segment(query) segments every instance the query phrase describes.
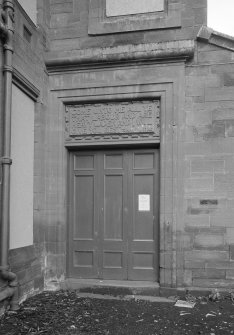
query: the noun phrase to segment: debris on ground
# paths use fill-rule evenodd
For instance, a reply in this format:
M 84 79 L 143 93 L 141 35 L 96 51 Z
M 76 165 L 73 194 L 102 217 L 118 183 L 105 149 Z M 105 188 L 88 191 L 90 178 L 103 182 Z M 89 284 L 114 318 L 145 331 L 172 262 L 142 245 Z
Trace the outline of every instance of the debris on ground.
M 177 300 L 177 302 L 175 304 L 176 307 L 180 307 L 184 308 L 182 307 L 189 308 L 193 308 L 195 306 L 195 302 L 186 301 L 182 300 Z
M 220 292 L 216 289 L 212 290 L 212 291 L 210 295 L 209 294 L 209 299 L 212 301 L 218 301 L 222 299 Z
M 231 294 L 220 294 L 221 299 L 215 300 L 209 298 L 205 299 L 200 297 L 196 298 L 196 303 L 192 309 L 178 308 L 174 303 L 162 302 L 153 302 L 149 300 L 122 299 L 102 299 L 100 298 L 79 296 L 79 292 L 71 291 L 58 291 L 56 292 L 44 292 L 35 296 L 30 298 L 21 305 L 19 311 L 13 314 L 7 313 L 0 318 L 0 334 L 9 335 L 121 335 L 193 335 L 201 334 L 204 335 L 227 335 L 234 334 L 234 305 Z M 185 297 L 181 297 L 180 300 L 187 304 L 195 303 L 194 298 L 187 293 Z M 201 303 L 206 300 L 206 304 Z

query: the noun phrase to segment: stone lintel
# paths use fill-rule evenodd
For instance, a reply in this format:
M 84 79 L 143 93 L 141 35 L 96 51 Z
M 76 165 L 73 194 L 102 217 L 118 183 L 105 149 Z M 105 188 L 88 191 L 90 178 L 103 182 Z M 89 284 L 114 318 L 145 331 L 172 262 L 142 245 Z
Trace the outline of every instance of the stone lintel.
M 46 65 L 49 72 L 63 71 L 68 69 L 73 70 L 82 66 L 89 65 L 87 66 L 98 64 L 119 63 L 135 61 L 155 61 L 185 60 L 184 61 L 193 57 L 195 48 L 194 40 L 182 40 L 180 41 L 175 41 L 156 43 L 151 43 L 135 45 L 130 44 L 130 45 L 102 48 L 93 48 L 81 50 L 63 52 L 61 56 L 57 57 L 55 53 L 47 53 L 45 61 Z

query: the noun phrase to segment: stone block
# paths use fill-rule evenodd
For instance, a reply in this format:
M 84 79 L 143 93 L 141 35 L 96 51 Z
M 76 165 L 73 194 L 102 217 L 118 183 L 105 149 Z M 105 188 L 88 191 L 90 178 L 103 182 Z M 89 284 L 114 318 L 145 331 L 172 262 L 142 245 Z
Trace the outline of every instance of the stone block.
M 47 242 L 45 246 L 46 248 L 47 253 L 50 254 L 65 254 L 66 249 L 65 244 L 65 242 Z
M 225 192 L 229 194 L 233 192 L 234 188 L 234 174 L 232 173 L 224 174 L 220 174 L 216 173 L 214 177 L 215 191 Z
M 35 278 L 34 279 L 34 289 L 36 290 L 40 289 L 38 290 L 43 290 L 44 288 L 44 276 L 40 276 Z
M 61 3 L 59 3 L 51 4 L 50 8 L 51 12 L 51 14 L 68 13 L 72 13 L 73 9 L 73 1 L 71 0 L 66 0 L 66 2 L 64 1 Z
M 223 88 L 215 88 L 207 89 L 206 92 L 205 97 L 205 101 L 212 101 L 210 102 L 217 101 L 227 101 L 225 100 L 233 101 L 234 99 L 234 88 L 232 87 L 225 87 Z
M 197 0 L 194 2 L 193 0 L 192 4 L 192 8 L 202 8 L 206 9 L 207 7 L 207 2 L 204 0 Z
M 166 252 L 160 252 L 160 267 L 164 268 L 165 269 L 171 269 L 172 267 L 172 253 Z
M 185 223 L 187 227 L 196 227 L 194 228 L 201 227 L 210 227 L 210 219 L 209 215 L 200 215 L 200 214 L 195 216 L 193 215 L 187 215 L 185 218 Z
M 233 260 L 234 260 L 234 244 L 232 244 L 229 246 L 230 254 L 230 259 Z
M 22 285 L 24 283 L 29 281 L 30 280 L 25 280 L 26 276 L 27 278 L 27 272 L 25 268 L 24 270 L 22 270 L 18 272 L 17 273 L 17 279 L 19 283 L 20 284 Z
M 225 126 L 226 136 L 229 137 L 234 137 L 234 119 L 230 120 L 226 120 L 225 122 Z
M 200 83 L 200 85 L 195 85 L 191 87 L 191 86 L 186 87 L 185 93 L 186 97 L 197 97 L 204 96 L 205 92 L 204 85 L 203 87 Z
M 198 53 L 198 62 L 201 63 L 208 63 L 223 62 L 227 62 L 227 63 L 231 61 L 231 53 L 227 50 L 223 49 L 222 51 L 215 51 L 213 50 L 204 52 L 200 51 Z M 216 100 L 217 102 L 217 99 Z
M 184 233 L 180 232 L 177 232 L 177 239 L 176 237 L 177 245 L 177 249 L 182 250 L 187 250 L 192 248 L 192 236 L 189 234 Z
M 64 2 L 64 0 L 50 0 L 50 2 L 52 5 L 57 4 L 63 4 Z M 68 1 L 69 1 L 70 0 L 68 0 Z
M 193 278 L 198 278 L 202 279 L 202 278 L 219 279 L 225 279 L 226 273 L 226 271 L 225 270 L 217 269 L 195 269 L 197 270 L 193 270 Z
M 227 289 L 234 288 L 234 281 L 229 279 L 230 280 L 220 279 L 204 279 L 196 278 L 194 279 L 193 280 L 193 285 L 194 287 L 211 288 L 225 288 Z
M 232 228 L 227 228 L 226 233 L 227 231 L 226 236 L 226 243 L 229 244 L 233 244 L 234 246 L 234 227 Z
M 186 192 L 203 191 L 213 191 L 214 189 L 214 181 L 212 176 L 206 176 L 202 177 L 202 175 L 199 179 L 199 177 L 195 178 L 190 178 L 186 179 L 185 188 Z
M 188 286 L 192 286 L 192 270 L 185 269 L 184 271 L 183 280 L 183 285 Z
M 54 40 L 58 39 L 60 40 L 64 40 L 69 38 L 69 36 L 74 36 L 72 37 L 76 38 L 81 36 L 80 26 L 76 24 L 74 24 L 74 25 L 70 27 L 58 28 L 50 32 L 50 38 Z
M 189 199 L 187 199 L 187 214 L 189 214 L 192 216 L 199 216 L 208 217 L 209 219 L 209 215 L 216 213 L 221 210 L 225 210 L 226 212 L 227 204 L 227 200 L 224 198 L 220 198 L 217 196 L 216 198 L 212 196 L 201 195 L 201 197 L 192 197 Z
M 216 88 L 221 86 L 221 78 L 219 76 L 215 75 L 211 75 L 207 77 L 206 76 L 205 83 L 205 89 L 208 88 Z
M 196 76 L 194 77 L 201 76 L 208 77 L 210 74 L 210 66 L 208 65 L 204 65 L 206 66 L 199 67 L 195 67 L 191 66 L 193 67 L 187 66 L 185 69 L 185 75 L 188 76 Z
M 198 8 L 194 8 L 195 20 L 195 25 L 201 25 L 199 24 L 204 25 L 207 21 L 207 13 L 205 8 L 203 7 L 202 8 L 196 7 Z M 204 4 L 202 5 L 204 6 Z
M 176 253 L 176 267 L 180 269 L 184 269 L 184 251 L 179 251 L 179 249 Z
M 115 47 L 119 46 L 120 45 L 135 44 L 139 44 L 144 43 L 145 35 L 145 33 L 143 32 L 137 32 L 139 33 L 130 34 L 126 35 L 128 36 L 122 35 L 113 36 L 114 42 L 113 40 L 112 46 Z
M 224 73 L 223 76 L 223 82 L 224 86 L 234 86 L 234 72 L 232 71 L 231 73 L 229 72 Z
M 185 261 L 185 269 L 205 269 L 206 262 L 202 260 L 198 261 L 200 260 L 196 261 L 197 260 L 193 261 L 192 261 L 188 260 L 190 261 Z
M 170 269 L 165 269 L 161 268 L 160 271 L 160 282 L 162 286 L 171 286 L 172 282 L 172 270 Z
M 212 112 L 212 116 L 213 120 L 232 120 L 233 118 L 233 109 L 231 108 L 231 104 L 233 104 L 232 102 L 229 107 L 227 107 L 221 106 L 223 107 L 218 106 L 214 108 Z
M 21 270 L 16 272 L 17 278 L 20 284 L 21 285 L 31 281 L 36 277 L 39 276 L 41 276 L 41 266 L 40 264 L 37 264 L 29 266 L 26 267 L 25 265 L 24 269 Z
M 199 248 L 216 249 L 220 249 L 224 248 L 224 239 L 223 235 L 211 234 L 199 234 L 195 236 L 194 244 L 195 248 Z
M 207 125 L 211 124 L 212 120 L 212 114 L 210 111 L 206 111 L 205 110 L 201 111 L 187 111 L 186 114 L 186 123 L 188 126 L 192 126 Z
M 212 174 L 215 172 L 220 172 L 218 173 L 224 172 L 225 168 L 225 160 L 223 159 L 217 159 L 217 157 L 212 159 L 213 158 L 200 157 L 202 158 L 191 158 L 191 173 L 208 173 Z
M 27 247 L 19 248 L 11 250 L 10 253 L 10 264 L 13 269 L 19 268 L 22 267 L 36 259 L 35 255 L 35 251 L 34 246 L 29 246 Z
M 22 285 L 19 285 L 19 296 L 24 299 L 26 299 L 29 295 L 33 294 L 34 290 L 34 282 L 33 280 L 31 281 L 26 283 Z
M 229 259 L 229 253 L 226 251 L 220 251 L 202 250 L 193 250 L 191 251 L 187 251 L 185 254 L 185 260 L 188 261 L 225 261 Z
M 194 17 L 189 17 L 185 18 L 187 17 L 182 17 L 181 23 L 182 21 L 182 27 L 193 27 L 194 25 Z
M 202 141 L 207 141 L 211 139 L 218 138 L 224 138 L 225 136 L 225 122 L 220 120 L 221 121 L 213 121 L 211 125 L 205 126 L 198 126 L 194 127 L 194 129 L 195 141 L 199 141 L 204 140 Z
M 227 270 L 226 273 L 226 279 L 230 279 L 234 280 L 234 269 L 230 270 Z
M 51 15 L 51 22 L 50 20 L 51 27 L 52 29 L 62 27 L 66 27 L 68 24 L 69 14 L 67 13 L 60 13 L 62 14 L 57 14 Z
M 234 217 L 231 215 L 223 213 L 222 215 L 212 215 L 210 218 L 211 227 L 221 227 L 232 228 L 234 224 Z
M 228 260 L 226 261 L 211 261 L 213 260 L 206 262 L 206 268 L 209 269 L 215 269 L 213 268 L 218 269 L 231 270 L 233 269 L 234 271 L 234 262 Z
M 66 229 L 60 224 L 54 225 L 49 225 L 49 226 L 45 228 L 45 238 L 46 242 L 61 242 L 65 241 L 66 235 L 64 230 Z M 52 212 L 51 214 L 53 214 Z
M 63 274 L 64 274 L 65 270 L 65 256 L 63 255 L 48 255 L 47 258 L 47 274 L 48 272 L 48 271 L 54 273 L 54 275 Z

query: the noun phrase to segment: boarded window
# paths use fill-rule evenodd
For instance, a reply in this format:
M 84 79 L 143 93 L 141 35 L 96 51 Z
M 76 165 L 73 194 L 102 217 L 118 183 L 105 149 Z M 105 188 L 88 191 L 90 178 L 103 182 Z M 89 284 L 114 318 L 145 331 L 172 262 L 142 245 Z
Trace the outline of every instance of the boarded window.
M 13 249 L 31 245 L 33 244 L 33 174 L 34 152 L 34 110 L 35 106 L 34 101 L 14 85 L 13 84 L 12 99 L 12 114 L 11 137 L 11 155 L 13 162 L 11 169 L 10 200 L 10 248 Z

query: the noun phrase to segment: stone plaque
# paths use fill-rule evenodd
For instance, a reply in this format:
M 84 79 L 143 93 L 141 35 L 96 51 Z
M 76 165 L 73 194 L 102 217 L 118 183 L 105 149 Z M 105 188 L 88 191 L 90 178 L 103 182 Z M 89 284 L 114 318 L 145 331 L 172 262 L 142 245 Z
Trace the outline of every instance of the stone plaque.
M 109 17 L 115 16 L 130 15 L 137 14 L 150 13 L 164 10 L 164 0 L 110 0 L 106 0 L 106 16 Z
M 70 105 L 66 105 L 66 141 L 78 141 L 90 139 L 101 139 L 124 138 L 126 139 L 130 137 L 134 138 L 143 137 L 159 137 L 160 120 L 159 110 L 159 100 L 153 101 L 140 101 L 116 103 L 94 104 Z

